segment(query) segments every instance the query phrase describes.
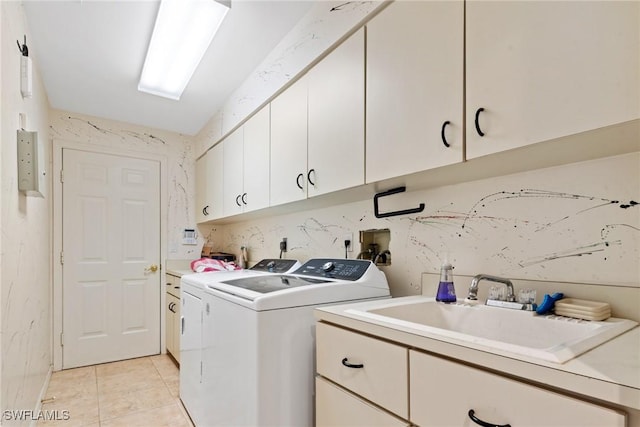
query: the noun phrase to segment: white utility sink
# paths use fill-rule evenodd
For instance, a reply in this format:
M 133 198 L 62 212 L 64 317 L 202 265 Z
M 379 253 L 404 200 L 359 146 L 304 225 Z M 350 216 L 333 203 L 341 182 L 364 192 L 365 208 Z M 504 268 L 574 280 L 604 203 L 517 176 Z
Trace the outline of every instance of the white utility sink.
M 486 306 L 482 304 L 472 304 L 461 302 L 450 304 L 436 302 L 434 298 L 420 297 L 411 297 L 390 300 L 367 309 L 350 309 L 345 312 L 391 326 L 395 326 L 405 331 L 437 339 L 442 338 L 488 350 L 496 350 L 559 363 L 563 363 L 635 327 L 637 322 L 624 319 L 610 318 L 605 321 L 589 321 L 557 316 L 540 316 L 534 312 Z

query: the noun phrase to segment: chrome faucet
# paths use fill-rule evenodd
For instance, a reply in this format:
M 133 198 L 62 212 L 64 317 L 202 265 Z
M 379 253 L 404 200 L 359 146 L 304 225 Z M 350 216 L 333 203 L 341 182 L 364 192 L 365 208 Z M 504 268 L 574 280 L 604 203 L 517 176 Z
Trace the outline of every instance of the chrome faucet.
M 507 289 L 507 301 L 511 302 L 515 302 L 515 297 L 514 288 L 512 282 L 508 279 L 503 278 L 484 274 L 479 274 L 474 277 L 469 288 L 467 299 L 472 300 L 477 300 L 477 294 L 479 282 L 482 280 L 485 280 L 504 284 Z

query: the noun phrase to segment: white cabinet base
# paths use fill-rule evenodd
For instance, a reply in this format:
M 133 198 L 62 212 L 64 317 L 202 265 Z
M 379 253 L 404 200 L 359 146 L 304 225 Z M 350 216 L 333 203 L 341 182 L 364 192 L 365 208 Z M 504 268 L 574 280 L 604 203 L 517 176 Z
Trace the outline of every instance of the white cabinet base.
M 473 410 L 476 417 L 486 422 L 498 425 L 509 424 L 514 427 L 567 426 L 585 427 L 589 426 L 626 427 L 625 414 L 584 401 L 503 377 L 458 363 L 411 350 L 410 357 L 411 380 L 410 385 L 410 421 L 422 427 L 455 425 L 472 427 L 476 425 L 470 418 L 469 411 Z

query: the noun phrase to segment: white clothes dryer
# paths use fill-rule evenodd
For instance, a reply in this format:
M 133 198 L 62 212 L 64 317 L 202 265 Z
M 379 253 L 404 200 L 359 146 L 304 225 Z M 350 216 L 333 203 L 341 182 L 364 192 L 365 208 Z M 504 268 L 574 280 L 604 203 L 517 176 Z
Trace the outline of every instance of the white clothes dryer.
M 187 411 L 196 425 L 206 425 L 201 422 L 205 419 L 206 401 L 202 388 L 202 354 L 203 342 L 202 338 L 203 304 L 202 300 L 206 286 L 218 281 L 286 273 L 294 270 L 302 265 L 296 260 L 284 259 L 264 259 L 249 269 L 226 271 L 215 271 L 183 275 L 181 279 L 180 293 L 181 299 L 180 369 L 180 397 Z

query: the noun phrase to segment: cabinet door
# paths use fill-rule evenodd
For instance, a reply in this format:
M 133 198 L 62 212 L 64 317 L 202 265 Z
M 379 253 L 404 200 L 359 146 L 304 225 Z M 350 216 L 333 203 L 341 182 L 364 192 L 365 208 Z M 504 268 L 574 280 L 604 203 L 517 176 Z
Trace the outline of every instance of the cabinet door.
M 267 105 L 244 124 L 244 140 L 243 167 L 244 173 L 243 184 L 243 195 L 242 199 L 244 211 L 246 212 L 263 208 L 269 206 L 269 186 L 270 124 L 270 107 Z
M 223 147 L 221 143 L 208 150 L 206 157 L 206 166 L 207 170 L 206 174 L 207 184 L 207 200 L 209 208 L 207 210 L 207 219 L 215 219 L 223 216 Z
M 167 292 L 166 297 L 165 324 L 165 340 L 166 350 L 173 355 L 175 354 L 174 334 L 175 322 L 175 314 L 172 310 L 176 298 Z
M 367 24 L 367 42 L 366 177 L 368 183 L 463 161 L 463 68 L 464 10 L 462 1 L 449 1 L 443 2 L 395 1 Z
M 180 350 L 179 344 L 180 340 L 179 336 L 180 332 L 180 319 L 179 314 L 180 304 L 180 300 L 167 292 L 166 297 L 167 310 L 166 311 L 166 346 L 169 353 L 179 362 L 180 356 L 179 354 Z
M 635 119 L 640 116 L 640 1 L 530 1 L 492 2 L 470 0 L 466 7 L 466 71 L 467 159 Z M 485 134 L 482 138 L 475 127 L 476 114 L 479 130 Z
M 195 171 L 195 182 L 196 186 L 195 191 L 196 215 L 196 222 L 200 223 L 209 219 L 207 215 L 209 208 L 207 200 L 207 160 L 206 155 L 196 160 Z
M 358 426 L 367 427 L 377 427 L 408 426 L 408 423 L 363 400 L 320 377 L 316 377 L 316 427 L 335 426 L 354 427 Z
M 178 363 L 180 363 L 180 338 L 181 316 L 181 308 L 180 299 L 175 297 L 171 297 L 174 304 L 171 311 L 173 312 L 173 325 L 172 332 L 173 336 L 172 341 L 173 349 L 172 354 Z
M 196 205 L 196 221 L 199 223 L 214 219 L 219 218 L 223 215 L 222 203 L 223 169 L 222 146 L 223 145 L 219 144 L 212 148 L 202 157 L 196 161 L 196 187 L 195 191 Z
M 474 410 L 474 416 L 493 425 L 532 426 L 594 426 L 623 427 L 627 424 L 625 414 L 590 403 L 556 393 L 450 361 L 415 351 L 410 351 L 410 421 L 422 427 L 435 426 L 473 426 L 478 425 L 471 421 L 469 411 Z
M 364 78 L 364 27 L 344 42 L 309 71 L 308 130 L 308 177 L 309 183 L 307 191 L 310 197 L 364 184 L 364 93 L 365 89 Z
M 243 192 L 243 155 L 244 151 L 243 146 L 243 128 L 241 127 L 229 135 L 223 142 L 223 156 L 224 160 L 223 171 L 223 184 L 224 188 L 223 193 L 223 216 L 229 216 L 242 213 L 243 209 L 243 204 L 242 200 Z
M 322 323 L 318 323 L 316 327 L 316 364 L 318 374 L 328 379 L 403 418 L 408 418 L 408 357 L 406 348 L 380 340 Z
M 270 192 L 270 204 L 274 206 L 306 198 L 307 192 L 307 108 L 308 88 L 307 77 L 303 76 L 271 102 L 271 143 L 270 166 L 271 185 Z

